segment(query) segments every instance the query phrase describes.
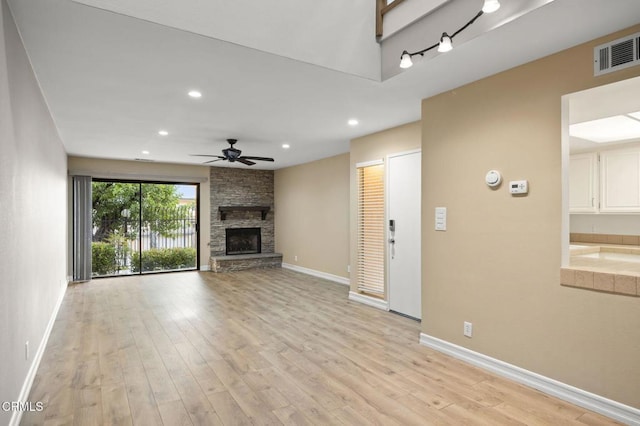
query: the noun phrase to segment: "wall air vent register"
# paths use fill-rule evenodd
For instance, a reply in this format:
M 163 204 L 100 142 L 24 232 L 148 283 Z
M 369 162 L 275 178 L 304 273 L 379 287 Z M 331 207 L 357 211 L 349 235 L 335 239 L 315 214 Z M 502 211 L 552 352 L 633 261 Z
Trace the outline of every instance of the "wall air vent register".
M 598 46 L 594 48 L 594 76 L 597 76 L 640 64 L 640 33 L 636 33 Z

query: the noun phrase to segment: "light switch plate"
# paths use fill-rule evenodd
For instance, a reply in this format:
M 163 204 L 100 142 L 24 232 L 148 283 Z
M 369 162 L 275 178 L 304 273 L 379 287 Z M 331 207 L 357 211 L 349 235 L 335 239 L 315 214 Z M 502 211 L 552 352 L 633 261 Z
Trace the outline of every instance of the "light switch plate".
M 438 231 L 446 231 L 447 214 L 447 210 L 446 207 L 436 207 L 435 210 L 435 230 Z
M 467 322 L 465 321 L 463 325 L 463 335 L 467 337 L 471 338 L 473 333 L 473 326 L 471 322 Z

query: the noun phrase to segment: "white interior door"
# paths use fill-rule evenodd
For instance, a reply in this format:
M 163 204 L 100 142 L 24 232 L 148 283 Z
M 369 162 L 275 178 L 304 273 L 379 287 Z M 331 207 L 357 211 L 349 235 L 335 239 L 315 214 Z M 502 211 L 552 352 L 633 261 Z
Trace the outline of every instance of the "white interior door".
M 395 155 L 388 157 L 388 185 L 387 212 L 389 273 L 388 277 L 389 293 L 389 307 L 392 311 L 415 318 L 421 319 L 421 187 L 421 152 L 412 152 Z M 394 225 L 392 231 L 391 220 Z

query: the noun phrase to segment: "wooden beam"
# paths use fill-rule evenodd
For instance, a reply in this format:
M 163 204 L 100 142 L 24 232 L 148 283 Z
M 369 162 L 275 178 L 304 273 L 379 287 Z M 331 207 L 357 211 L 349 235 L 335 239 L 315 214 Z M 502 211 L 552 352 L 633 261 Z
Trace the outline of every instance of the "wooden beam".
M 405 0 L 396 0 L 389 4 L 388 5 L 386 0 L 376 0 L 376 38 L 380 39 L 383 34 L 383 23 L 384 15 L 404 1 Z
M 383 8 L 387 5 L 385 0 L 375 0 L 376 2 L 376 38 L 379 38 L 378 39 L 382 36 L 383 30 L 383 17 L 382 12 Z
M 381 11 L 382 16 L 383 16 L 391 10 L 398 6 L 398 5 L 404 1 L 405 0 L 395 0 L 395 1 L 389 4 L 384 6 Z

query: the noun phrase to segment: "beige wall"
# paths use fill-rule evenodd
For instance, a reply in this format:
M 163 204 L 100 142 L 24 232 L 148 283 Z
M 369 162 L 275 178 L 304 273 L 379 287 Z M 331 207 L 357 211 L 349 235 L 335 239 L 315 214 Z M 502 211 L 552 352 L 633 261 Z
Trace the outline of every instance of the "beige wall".
M 350 204 L 349 208 L 350 214 L 350 256 L 352 268 L 351 279 L 351 291 L 357 292 L 357 269 L 356 265 L 357 253 L 357 177 L 356 164 L 369 161 L 384 160 L 387 155 L 413 150 L 420 148 L 421 134 L 421 125 L 418 121 L 352 140 L 350 146 Z
M 176 181 L 185 183 L 200 182 L 200 204 L 199 208 L 200 220 L 200 241 L 199 254 L 201 267 L 208 266 L 210 252 L 209 248 L 210 210 L 210 198 L 209 167 L 199 166 L 158 163 L 98 159 L 78 157 L 68 157 L 68 167 L 71 174 L 77 174 L 103 178 L 152 180 L 161 181 Z
M 283 262 L 288 264 L 338 276 L 348 278 L 347 266 L 349 262 L 348 240 L 349 234 L 349 153 L 275 171 L 275 228 L 276 252 L 283 253 Z
M 40 346 L 44 349 L 44 338 L 58 302 L 66 290 L 67 216 L 66 154 L 36 80 L 5 0 L 0 0 L 0 225 L 2 232 L 0 241 L 0 401 L 18 401 L 20 397 L 26 400 L 27 395 L 21 395 L 21 389 L 28 389 L 30 371 L 35 375 L 34 364 Z M 12 412 L 0 410 L 0 425 L 9 424 Z M 25 357 L 25 341 L 29 341 L 29 359 Z
M 593 46 L 640 30 L 640 25 L 621 32 L 476 82 L 423 101 L 422 122 L 423 277 L 422 332 L 640 409 L 640 299 L 560 286 L 562 198 L 561 187 L 561 95 L 639 75 L 640 66 L 593 78 Z M 529 179 L 530 191 L 527 197 L 511 197 L 505 184 L 492 191 L 484 183 L 485 173 L 491 169 L 500 169 L 505 180 Z M 448 228 L 446 232 L 434 232 L 433 225 L 435 206 L 448 207 Z M 462 336 L 463 321 L 473 321 L 473 339 Z

